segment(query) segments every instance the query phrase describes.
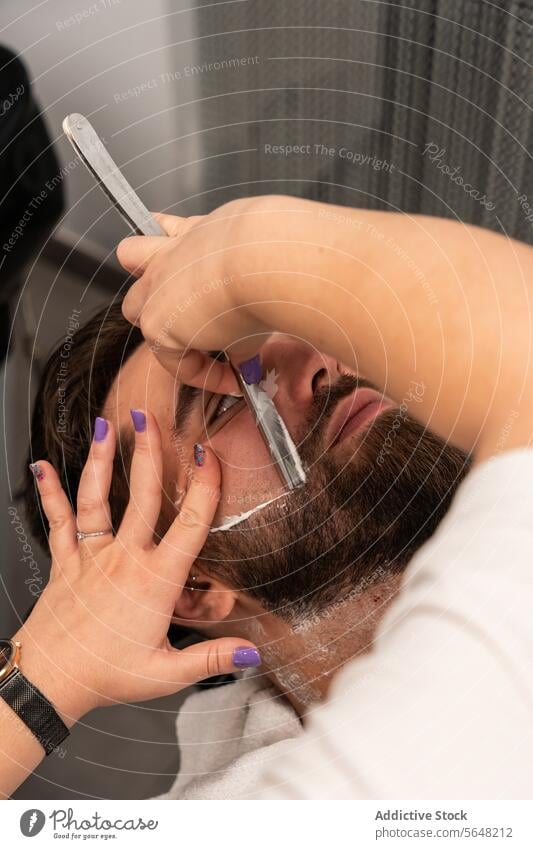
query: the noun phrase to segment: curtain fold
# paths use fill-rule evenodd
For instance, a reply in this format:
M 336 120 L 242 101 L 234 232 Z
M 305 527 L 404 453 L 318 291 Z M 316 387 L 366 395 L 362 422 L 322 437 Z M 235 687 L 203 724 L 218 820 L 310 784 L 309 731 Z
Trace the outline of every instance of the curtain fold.
M 531 176 L 532 39 L 533 1 L 453 0 L 388 0 L 292 0 L 284 4 L 271 0 L 240 2 L 207 3 L 197 11 L 201 71 L 199 76 L 202 153 L 204 157 L 204 205 L 206 209 L 232 197 L 267 192 L 280 192 L 375 209 L 395 209 L 451 217 L 499 230 L 533 243 L 533 188 Z

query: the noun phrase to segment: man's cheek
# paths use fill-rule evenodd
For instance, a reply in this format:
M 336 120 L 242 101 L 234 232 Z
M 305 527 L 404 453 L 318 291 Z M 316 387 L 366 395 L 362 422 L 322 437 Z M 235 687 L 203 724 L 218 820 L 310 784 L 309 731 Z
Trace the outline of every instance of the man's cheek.
M 221 497 L 215 519 L 236 515 L 249 510 L 283 493 L 284 489 L 264 443 L 250 417 L 249 421 L 236 432 L 225 435 L 223 430 L 213 438 L 213 446 L 221 463 L 222 472 Z M 219 437 L 217 446 L 214 442 Z

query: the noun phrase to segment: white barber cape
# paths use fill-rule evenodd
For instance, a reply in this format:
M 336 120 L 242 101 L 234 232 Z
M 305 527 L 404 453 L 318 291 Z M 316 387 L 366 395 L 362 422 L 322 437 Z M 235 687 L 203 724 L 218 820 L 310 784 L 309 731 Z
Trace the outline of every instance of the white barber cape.
M 418 551 L 406 571 L 403 591 L 382 621 L 374 652 L 346 666 L 336 677 L 328 701 L 313 711 L 303 735 L 278 745 L 276 761 L 263 763 L 261 778 L 247 796 L 253 798 L 322 799 L 533 799 L 533 449 L 523 449 L 501 454 L 476 467 L 461 484 L 450 509 L 434 536 Z
M 178 743 L 180 750 L 180 771 L 171 789 L 157 799 L 234 799 L 245 798 L 256 783 L 262 767 L 277 760 L 280 743 L 303 733 L 303 728 L 295 711 L 289 703 L 264 676 L 251 669 L 235 682 L 211 689 L 197 691 L 187 698 L 178 715 L 176 724 Z

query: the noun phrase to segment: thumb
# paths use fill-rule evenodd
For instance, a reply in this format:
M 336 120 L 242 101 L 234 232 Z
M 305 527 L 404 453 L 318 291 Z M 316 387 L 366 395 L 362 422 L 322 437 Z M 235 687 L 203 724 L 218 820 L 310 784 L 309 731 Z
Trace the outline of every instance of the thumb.
M 261 658 L 258 650 L 253 644 L 236 638 L 220 638 L 214 640 L 204 641 L 193 645 L 183 650 L 178 650 L 168 653 L 167 670 L 168 680 L 172 680 L 180 687 L 188 686 L 204 679 L 223 674 L 227 674 L 248 668 L 258 668 L 261 664 Z
M 116 249 L 117 258 L 121 266 L 127 271 L 136 277 L 141 277 L 145 271 L 148 264 L 158 251 L 169 247 L 169 241 L 167 237 L 161 236 L 136 236 L 125 237 L 118 245 Z

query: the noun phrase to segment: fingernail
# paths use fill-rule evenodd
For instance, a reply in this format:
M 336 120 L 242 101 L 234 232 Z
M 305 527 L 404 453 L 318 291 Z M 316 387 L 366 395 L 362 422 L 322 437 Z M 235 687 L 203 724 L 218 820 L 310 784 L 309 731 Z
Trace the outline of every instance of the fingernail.
M 136 432 L 140 433 L 146 431 L 146 416 L 142 411 L 133 409 L 130 412 L 135 430 Z
M 200 443 L 195 443 L 193 451 L 194 453 L 194 461 L 196 465 L 200 467 L 204 465 L 205 457 L 205 452 L 203 447 Z
M 235 667 L 240 669 L 257 667 L 261 665 L 261 657 L 259 652 L 256 648 L 250 647 L 239 647 L 233 651 L 233 663 Z
M 41 466 L 37 463 L 33 463 L 29 465 L 30 470 L 36 479 L 40 481 L 44 479 L 44 473 Z
M 101 417 L 96 417 L 94 425 L 94 440 L 97 442 L 101 442 L 105 440 L 108 430 L 108 423 L 106 419 Z
M 262 378 L 262 369 L 259 355 L 257 355 L 252 358 L 244 362 L 239 365 L 239 371 L 247 384 L 258 384 Z

